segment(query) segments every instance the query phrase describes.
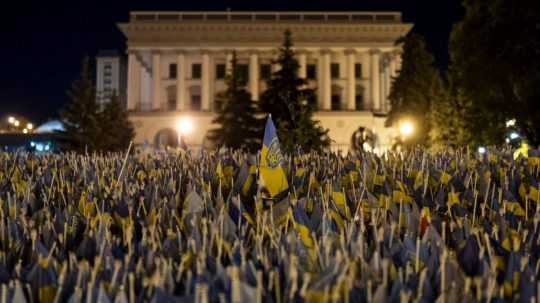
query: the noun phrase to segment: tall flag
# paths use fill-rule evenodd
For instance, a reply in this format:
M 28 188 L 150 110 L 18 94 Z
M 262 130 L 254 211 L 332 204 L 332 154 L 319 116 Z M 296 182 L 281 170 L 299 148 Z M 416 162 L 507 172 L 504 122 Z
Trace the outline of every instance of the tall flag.
M 283 158 L 282 151 L 281 153 L 279 142 L 274 124 L 270 116 L 269 115 L 265 128 L 260 164 L 260 176 L 263 184 L 270 194 L 271 198 L 288 189 L 288 184 L 286 176 L 282 166 Z

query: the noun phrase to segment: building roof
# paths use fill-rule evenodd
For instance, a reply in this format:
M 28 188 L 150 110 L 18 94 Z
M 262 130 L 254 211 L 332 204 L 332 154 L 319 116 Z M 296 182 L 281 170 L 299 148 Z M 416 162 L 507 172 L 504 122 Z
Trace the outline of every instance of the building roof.
M 294 12 L 264 11 L 247 11 L 241 12 L 219 11 L 134 11 L 130 13 L 130 22 L 172 22 L 181 21 L 186 22 L 193 21 L 198 22 L 202 21 L 209 22 L 221 22 L 225 21 L 232 22 L 314 22 L 318 23 L 325 22 L 334 23 L 334 22 L 357 23 L 401 23 L 401 12 L 363 12 L 359 11 L 351 12 L 304 12 L 298 11 Z

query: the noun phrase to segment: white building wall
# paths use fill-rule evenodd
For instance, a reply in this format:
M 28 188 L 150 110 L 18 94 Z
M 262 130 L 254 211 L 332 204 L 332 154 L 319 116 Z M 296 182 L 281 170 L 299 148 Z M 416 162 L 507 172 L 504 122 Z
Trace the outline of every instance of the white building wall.
M 128 50 L 136 53 L 141 76 L 139 87 L 129 83 L 128 88 L 140 96 L 130 116 L 136 127 L 136 143 L 155 142 L 156 135 L 163 129 L 175 129 L 177 120 L 183 116 L 190 116 L 195 123 L 195 131 L 185 137 L 187 144 L 200 146 L 205 144 L 205 136 L 211 125 L 216 95 L 226 89 L 224 81 L 216 78 L 216 64 L 228 65 L 232 50 L 236 51 L 238 64 L 247 64 L 248 71 L 260 73 L 260 66 L 271 62 L 277 54 L 276 50 L 281 44 L 282 34 L 277 35 L 270 43 L 257 42 L 269 35 L 263 25 L 258 32 L 256 24 L 243 24 L 232 31 L 224 31 L 222 35 L 217 34 L 221 29 L 217 24 L 203 32 L 204 21 L 189 31 L 174 34 L 166 44 L 162 43 L 171 29 L 164 28 L 158 32 L 137 32 L 147 21 L 133 29 L 129 27 L 131 23 L 120 26 L 128 38 Z M 294 49 L 305 58 L 305 68 L 312 63 L 316 66 L 317 78 L 308 82 L 308 87 L 317 90 L 319 111 L 314 115 L 329 132 L 335 148 L 347 150 L 353 132 L 360 127 L 365 127 L 377 134 L 379 147 L 383 149 L 390 145 L 396 130 L 384 126 L 384 113 L 389 110 L 386 101 L 390 88 L 387 73 L 392 72 L 386 66 L 399 67 L 399 57 L 394 55 L 392 64 L 383 64 L 386 54 L 399 52 L 394 43 L 400 32 L 405 34 L 411 27 L 398 22 L 378 31 L 372 26 L 363 39 L 354 38 L 366 24 L 360 23 L 357 31 L 352 31 L 348 39 L 338 30 L 334 34 L 325 31 L 317 32 L 316 25 L 312 31 L 305 24 L 306 31 L 293 32 L 293 38 L 298 37 Z M 183 89 L 177 89 L 179 81 L 169 77 L 169 65 L 180 63 L 179 53 L 183 54 L 183 75 L 177 73 L 177 77 L 184 77 Z M 266 88 L 266 82 L 258 77 L 256 85 L 247 76 L 246 90 L 254 86 L 260 96 Z M 197 86 L 202 110 L 196 112 L 191 108 L 193 88 Z M 186 104 L 183 112 L 178 105 L 173 108 L 167 103 L 174 93 L 177 104 L 181 98 L 175 94 L 182 94 Z M 331 111 L 332 95 L 339 92 L 341 96 L 340 111 Z M 355 98 L 359 88 L 363 90 L 363 108 L 356 108 Z M 194 79 L 192 74 L 193 64 L 201 64 L 201 74 L 199 79 Z M 331 77 L 332 63 L 339 64 L 339 78 Z M 354 72 L 356 62 L 362 66 L 362 77 L 357 79 Z M 331 24 L 337 28 L 344 26 L 342 31 L 349 31 L 346 23 Z M 192 41 L 176 43 L 186 37 L 195 34 Z M 242 32 L 243 27 L 252 27 L 247 33 Z M 243 34 L 252 38 L 240 40 Z M 149 30 L 154 31 L 160 26 L 156 25 Z M 150 35 L 139 39 L 137 35 Z M 248 64 L 257 62 L 256 68 Z M 355 84 L 351 88 L 351 76 Z M 276 66 L 272 66 L 272 71 L 277 71 Z M 217 36 L 209 38 L 216 31 Z M 159 70 L 159 75 L 155 75 L 155 70 Z M 208 70 L 203 69 L 208 63 Z

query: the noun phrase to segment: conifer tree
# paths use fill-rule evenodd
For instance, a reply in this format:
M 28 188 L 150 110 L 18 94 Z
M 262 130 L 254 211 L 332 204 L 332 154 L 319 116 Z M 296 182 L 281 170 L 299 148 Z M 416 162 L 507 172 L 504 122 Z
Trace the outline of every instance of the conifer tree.
M 285 152 L 293 152 L 297 146 L 305 150 L 322 150 L 330 145 L 330 140 L 325 129 L 320 125 L 318 121 L 313 120 L 315 94 L 313 90 L 305 87 L 308 82 L 298 76 L 299 66 L 292 48 L 293 44 L 291 32 L 287 29 L 284 36 L 284 42 L 282 46 L 279 50 L 279 55 L 277 59 L 274 63 L 280 66 L 279 70 L 273 73 L 267 83 L 267 90 L 261 95 L 260 106 L 261 110 L 266 113 L 272 114 L 272 118 L 277 126 L 278 134 L 281 145 Z
M 262 137 L 262 131 L 263 121 L 257 117 L 257 110 L 255 102 L 251 98 L 251 94 L 245 90 L 245 79 L 242 78 L 238 70 L 236 53 L 233 53 L 230 72 L 226 77 L 227 89 L 218 95 L 216 102 L 217 116 L 212 122 L 219 125 L 219 128 L 211 130 L 208 137 L 219 147 L 226 147 L 236 149 L 245 148 L 251 151 L 255 151 L 260 148 Z
M 91 74 L 89 68 L 89 60 L 87 56 L 82 61 L 80 76 L 77 80 L 73 82 L 71 89 L 67 93 L 70 101 L 60 113 L 60 118 L 64 125 L 66 135 L 68 139 L 64 147 L 78 152 L 93 151 L 97 150 L 100 134 L 100 128 L 97 114 L 98 108 L 96 101 L 95 90 L 91 78 Z
M 434 57 L 426 50 L 424 40 L 422 36 L 413 33 L 399 40 L 398 43 L 403 45 L 402 66 L 397 77 L 393 81 L 389 97 L 392 106 L 388 116 L 387 123 L 391 125 L 397 126 L 401 119 L 413 119 L 415 126 L 415 131 L 407 140 L 407 145 L 414 145 L 418 144 L 429 145 L 429 135 L 432 124 L 430 111 L 434 106 L 441 110 L 441 106 L 445 106 L 446 104 L 435 105 L 436 102 L 444 101 L 445 94 L 444 85 L 438 71 L 434 65 Z
M 112 96 L 110 101 L 106 103 L 103 109 L 99 114 L 100 128 L 101 132 L 100 140 L 98 144 L 98 149 L 105 151 L 123 151 L 127 149 L 131 140 L 133 140 L 135 134 L 133 124 L 129 121 L 127 112 L 124 105 L 120 102 L 116 93 Z

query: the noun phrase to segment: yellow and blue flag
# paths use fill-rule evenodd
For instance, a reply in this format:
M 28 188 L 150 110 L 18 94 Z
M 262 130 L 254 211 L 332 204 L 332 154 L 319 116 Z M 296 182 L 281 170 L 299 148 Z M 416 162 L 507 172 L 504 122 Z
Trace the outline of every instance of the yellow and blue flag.
M 263 184 L 270 194 L 271 198 L 283 192 L 288 189 L 288 182 L 282 165 L 283 157 L 280 147 L 279 142 L 274 124 L 270 116 L 269 116 L 266 124 L 260 163 L 260 176 Z

